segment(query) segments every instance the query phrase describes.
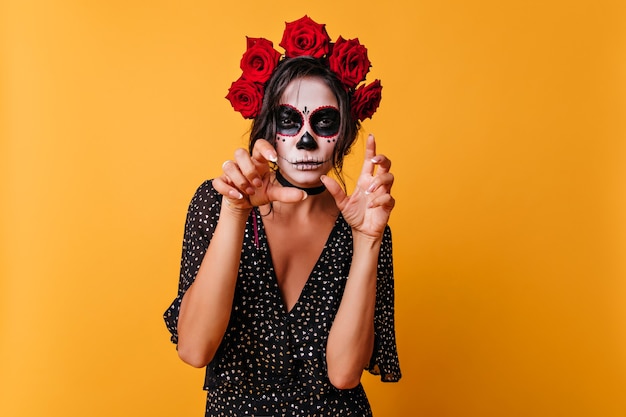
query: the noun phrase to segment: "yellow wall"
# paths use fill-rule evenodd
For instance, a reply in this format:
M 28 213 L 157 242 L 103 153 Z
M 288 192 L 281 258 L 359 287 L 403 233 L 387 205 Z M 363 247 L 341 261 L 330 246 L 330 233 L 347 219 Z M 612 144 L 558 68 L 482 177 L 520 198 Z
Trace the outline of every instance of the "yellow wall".
M 397 331 L 404 377 L 399 384 L 382 384 L 368 376 L 363 378 L 378 416 L 476 417 L 517 416 L 626 416 L 626 221 L 626 33 L 622 1 L 557 1 L 443 0 L 344 2 L 176 1 L 6 0 L 0 4 L 0 149 L 2 242 L 0 296 L 0 416 L 200 416 L 203 410 L 202 373 L 179 362 L 160 317 L 175 293 L 183 224 L 187 204 L 198 183 L 216 174 L 235 146 L 241 146 L 248 126 L 223 98 L 231 82 L 239 76 L 238 62 L 245 47 L 245 35 L 268 37 L 278 44 L 284 23 L 306 14 L 326 24 L 331 36 L 358 37 L 369 49 L 373 67 L 370 77 L 384 80 L 382 109 L 363 128 L 378 135 L 379 147 L 395 161 L 397 209 L 393 213 L 397 283 Z

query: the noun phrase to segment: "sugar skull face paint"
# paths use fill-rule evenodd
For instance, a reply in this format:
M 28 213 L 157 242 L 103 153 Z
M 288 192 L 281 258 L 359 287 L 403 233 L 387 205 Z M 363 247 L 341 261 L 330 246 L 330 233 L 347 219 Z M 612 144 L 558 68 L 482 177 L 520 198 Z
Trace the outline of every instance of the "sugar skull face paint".
M 330 106 L 322 106 L 316 109 L 311 112 L 305 107 L 303 112 L 292 106 L 287 104 L 282 104 L 277 111 L 277 133 L 286 136 L 296 136 L 301 130 L 308 115 L 308 124 L 315 135 L 326 138 L 332 137 L 338 135 L 340 124 L 340 112 L 336 107 Z
M 278 156 L 278 168 L 283 176 L 292 184 L 302 187 L 314 187 L 320 184 L 320 175 L 328 173 L 333 167 L 333 158 L 334 152 L 340 132 L 341 116 L 336 96 L 323 79 L 315 77 L 304 77 L 293 80 L 289 83 L 281 97 L 280 103 L 275 112 L 276 140 L 275 145 Z

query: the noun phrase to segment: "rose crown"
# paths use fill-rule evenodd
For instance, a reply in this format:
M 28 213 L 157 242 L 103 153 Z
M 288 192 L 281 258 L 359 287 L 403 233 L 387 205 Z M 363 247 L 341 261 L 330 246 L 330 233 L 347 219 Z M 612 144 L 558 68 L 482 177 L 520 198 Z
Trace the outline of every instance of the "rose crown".
M 260 112 L 266 83 L 281 60 L 302 56 L 311 56 L 324 62 L 343 84 L 350 95 L 352 116 L 359 121 L 371 118 L 380 104 L 382 87 L 379 79 L 369 84 L 359 84 L 364 81 L 371 65 L 367 55 L 367 49 L 359 42 L 358 38 L 347 40 L 339 36 L 335 43 L 331 41 L 324 24 L 318 24 L 306 15 L 296 21 L 287 23 L 280 45 L 285 51 L 283 56 L 274 49 L 272 42 L 264 38 L 247 38 L 247 49 L 242 58 L 240 65 L 242 72 L 241 77 L 233 82 L 226 97 L 236 111 L 240 112 L 244 118 L 254 119 Z

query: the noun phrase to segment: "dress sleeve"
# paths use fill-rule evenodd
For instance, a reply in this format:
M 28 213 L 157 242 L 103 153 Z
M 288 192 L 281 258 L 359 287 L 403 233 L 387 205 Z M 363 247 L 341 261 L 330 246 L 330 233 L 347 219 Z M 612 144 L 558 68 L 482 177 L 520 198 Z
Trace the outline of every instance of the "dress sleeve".
M 177 329 L 180 305 L 184 294 L 194 281 L 217 224 L 221 205 L 221 196 L 213 187 L 211 181 L 205 181 L 196 191 L 189 205 L 184 232 L 178 289 L 177 296 L 163 315 L 167 327 L 171 335 L 171 342 L 178 343 Z
M 375 311 L 374 326 L 375 336 L 373 353 L 367 369 L 370 373 L 381 376 L 381 380 L 385 382 L 397 382 L 401 377 L 396 343 L 394 317 L 394 279 L 391 232 L 388 225 L 385 230 L 379 256 L 377 271 L 377 287 Z

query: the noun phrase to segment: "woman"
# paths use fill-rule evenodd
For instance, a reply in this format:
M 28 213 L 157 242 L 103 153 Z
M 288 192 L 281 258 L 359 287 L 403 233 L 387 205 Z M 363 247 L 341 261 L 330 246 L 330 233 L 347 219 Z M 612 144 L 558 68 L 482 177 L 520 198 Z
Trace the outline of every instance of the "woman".
M 397 381 L 400 377 L 395 341 L 393 310 L 393 274 L 390 231 L 387 222 L 395 201 L 389 193 L 393 182 L 389 159 L 376 152 L 374 137 L 367 138 L 365 161 L 354 192 L 348 197 L 342 185 L 326 174 L 333 170 L 340 182 L 343 159 L 355 140 L 363 112 L 371 117 L 380 100 L 380 88 L 368 98 L 356 92 L 356 85 L 341 76 L 329 47 L 297 54 L 289 43 L 291 33 L 310 29 L 311 38 L 325 39 L 325 28 L 306 17 L 288 24 L 281 46 L 286 43 L 286 58 L 275 57 L 264 39 L 249 39 L 247 55 L 270 57 L 254 69 L 268 73 L 269 80 L 255 79 L 263 104 L 244 115 L 253 119 L 249 150 L 237 149 L 232 160 L 224 162 L 222 176 L 201 185 L 192 200 L 187 217 L 178 297 L 164 315 L 181 359 L 195 367 L 206 367 L 207 416 L 371 416 L 370 406 L 359 380 L 364 368 L 387 381 Z M 241 83 L 252 82 L 244 61 Z M 233 83 L 229 97 L 237 110 Z M 334 45 L 332 54 L 341 49 L 341 38 Z M 360 116 L 354 107 L 364 109 Z

